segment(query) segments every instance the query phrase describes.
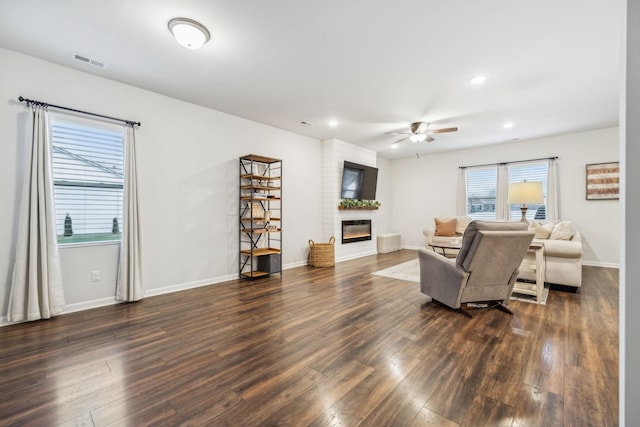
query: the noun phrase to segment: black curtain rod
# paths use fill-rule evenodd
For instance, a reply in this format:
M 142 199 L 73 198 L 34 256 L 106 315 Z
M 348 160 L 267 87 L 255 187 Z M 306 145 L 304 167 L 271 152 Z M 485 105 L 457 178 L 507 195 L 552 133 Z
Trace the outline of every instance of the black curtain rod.
M 89 112 L 70 108 L 56 105 L 34 100 L 29 99 L 19 96 L 19 102 L 25 102 L 29 105 L 32 104 L 64 110 L 73 112 L 107 119 L 122 122 L 128 125 L 135 126 L 141 126 L 140 122 L 131 121 L 104 115 Z
M 520 163 L 537 161 L 546 160 L 557 160 L 559 156 L 553 156 L 555 157 L 538 158 L 536 159 L 522 160 L 506 162 L 492 163 L 475 165 L 465 166 L 459 166 L 459 169 L 473 168 L 475 167 L 494 166 L 511 164 L 516 163 Z

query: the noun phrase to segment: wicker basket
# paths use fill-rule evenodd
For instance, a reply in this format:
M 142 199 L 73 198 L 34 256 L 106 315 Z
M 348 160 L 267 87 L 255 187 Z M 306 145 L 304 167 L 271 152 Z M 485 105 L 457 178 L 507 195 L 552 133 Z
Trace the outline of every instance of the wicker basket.
M 335 239 L 334 237 L 331 237 L 328 243 L 316 243 L 312 241 L 314 240 L 309 240 L 310 251 L 309 258 L 309 264 L 314 267 L 330 267 L 335 265 L 334 245 Z

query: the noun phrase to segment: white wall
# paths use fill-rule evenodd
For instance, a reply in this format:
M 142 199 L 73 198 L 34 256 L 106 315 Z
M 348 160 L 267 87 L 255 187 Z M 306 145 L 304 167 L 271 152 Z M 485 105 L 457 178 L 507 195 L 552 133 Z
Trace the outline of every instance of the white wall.
M 432 226 L 434 217 L 444 215 L 456 215 L 456 185 L 459 166 L 512 161 L 558 156 L 559 172 L 559 212 L 561 218 L 574 221 L 581 233 L 584 244 L 584 254 L 583 259 L 586 264 L 617 267 L 619 263 L 620 206 L 618 200 L 590 201 L 585 200 L 585 164 L 619 161 L 618 136 L 618 127 L 598 130 L 478 148 L 398 160 L 392 162 L 392 177 L 394 193 L 392 199 L 392 223 L 402 235 L 402 244 L 406 247 L 422 247 L 424 243 L 422 229 L 426 226 Z
M 3 145 L 0 160 L 0 204 L 2 211 L 0 222 L 0 318 L 6 315 L 14 257 L 18 211 L 18 195 L 21 187 L 24 161 L 24 105 L 14 102 L 21 96 L 51 103 L 143 122 L 137 133 L 142 220 L 144 284 L 150 295 L 191 286 L 212 283 L 236 277 L 238 269 L 238 156 L 252 153 L 283 159 L 283 265 L 289 266 L 306 264 L 309 238 L 319 239 L 321 235 L 321 181 L 321 146 L 319 141 L 80 72 L 0 48 L 1 73 L 0 91 L 0 139 Z M 113 302 L 117 248 L 112 245 L 61 249 L 64 286 L 69 310 Z M 102 282 L 90 283 L 91 270 L 102 270 Z

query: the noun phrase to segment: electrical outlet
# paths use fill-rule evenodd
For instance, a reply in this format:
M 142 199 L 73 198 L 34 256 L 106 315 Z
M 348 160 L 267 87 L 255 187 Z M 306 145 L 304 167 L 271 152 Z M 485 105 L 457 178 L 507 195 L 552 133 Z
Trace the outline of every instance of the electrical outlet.
M 101 280 L 101 274 L 100 270 L 95 270 L 91 272 L 91 281 L 93 282 L 97 282 Z

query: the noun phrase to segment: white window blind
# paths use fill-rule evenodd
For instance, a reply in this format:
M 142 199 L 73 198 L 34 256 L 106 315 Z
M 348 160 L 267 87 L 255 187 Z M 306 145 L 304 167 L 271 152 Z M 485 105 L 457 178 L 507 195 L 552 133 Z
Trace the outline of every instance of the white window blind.
M 548 168 L 548 162 L 540 162 L 509 165 L 509 184 L 526 181 L 529 182 L 541 182 L 542 186 L 545 204 L 527 204 L 526 218 L 529 220 L 542 220 L 546 219 L 546 211 L 545 207 L 546 203 Z M 513 204 L 509 207 L 512 220 L 517 220 L 522 216 L 519 204 Z
M 69 243 L 117 240 L 121 239 L 122 223 L 124 168 L 124 132 L 100 127 L 99 122 L 94 126 L 87 126 L 53 120 L 52 125 L 52 148 L 54 191 L 56 210 L 56 225 L 59 243 Z
M 467 214 L 471 219 L 496 220 L 497 171 L 497 167 L 484 167 L 467 169 Z M 543 194 L 546 201 L 547 188 L 548 162 L 515 163 L 508 166 L 509 183 L 528 181 L 529 182 L 542 182 Z M 541 220 L 546 219 L 546 213 L 545 204 L 530 204 L 526 216 L 529 220 Z M 514 204 L 509 206 L 511 220 L 517 220 L 521 218 L 520 205 Z
M 469 217 L 473 219 L 490 220 L 495 220 L 496 216 L 497 173 L 497 168 L 493 167 L 492 168 L 472 169 L 467 169 L 467 212 Z

